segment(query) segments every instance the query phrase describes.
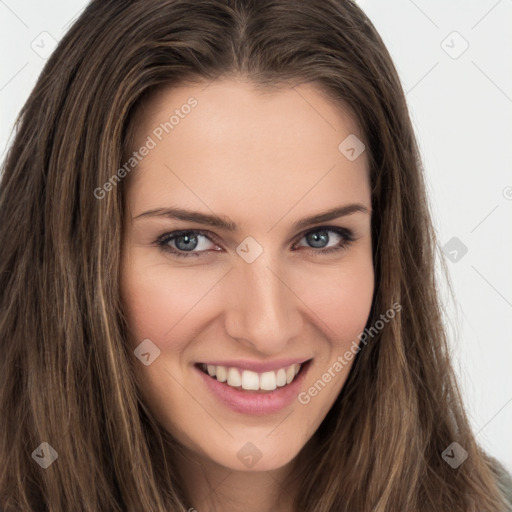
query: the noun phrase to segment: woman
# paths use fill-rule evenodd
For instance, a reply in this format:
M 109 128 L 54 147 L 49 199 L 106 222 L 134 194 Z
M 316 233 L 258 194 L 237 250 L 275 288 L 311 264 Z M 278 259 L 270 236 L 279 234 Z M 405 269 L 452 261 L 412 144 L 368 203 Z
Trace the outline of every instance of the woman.
M 510 511 L 510 484 L 502 467 L 477 446 L 462 405 L 447 354 L 434 273 L 435 244 L 418 152 L 399 79 L 384 45 L 369 20 L 354 3 L 338 0 L 197 0 L 107 1 L 93 1 L 57 47 L 20 115 L 17 134 L 4 165 L 0 193 L 0 244 L 1 432 L 0 506 L 2 510 L 173 511 L 418 511 Z

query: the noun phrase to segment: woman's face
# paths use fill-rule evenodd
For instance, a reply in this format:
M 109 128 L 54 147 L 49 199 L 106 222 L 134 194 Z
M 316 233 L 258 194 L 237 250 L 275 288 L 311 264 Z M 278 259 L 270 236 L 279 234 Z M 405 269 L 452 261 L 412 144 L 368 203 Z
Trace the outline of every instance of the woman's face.
M 136 115 L 134 148 L 137 163 L 126 182 L 127 221 L 122 259 L 122 297 L 131 331 L 131 347 L 134 352 L 137 376 L 146 403 L 161 424 L 189 449 L 205 459 L 235 470 L 269 470 L 284 466 L 299 453 L 323 420 L 343 386 L 351 366 L 358 341 L 369 315 L 374 287 L 370 221 L 371 204 L 368 163 L 358 126 L 310 84 L 263 93 L 247 82 L 232 79 L 159 91 Z M 341 208 L 347 210 L 311 222 L 306 219 Z

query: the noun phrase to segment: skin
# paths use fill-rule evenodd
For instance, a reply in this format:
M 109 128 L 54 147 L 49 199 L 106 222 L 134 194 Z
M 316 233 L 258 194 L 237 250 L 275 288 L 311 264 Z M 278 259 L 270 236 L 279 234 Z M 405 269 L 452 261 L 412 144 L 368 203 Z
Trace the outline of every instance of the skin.
M 307 405 L 296 400 L 288 407 L 273 414 L 254 416 L 228 410 L 208 389 L 192 365 L 201 361 L 245 358 L 262 361 L 295 356 L 313 360 L 300 391 L 307 391 L 337 359 L 347 351 L 367 324 L 374 288 L 371 230 L 371 196 L 366 152 L 351 162 L 337 148 L 350 133 L 364 139 L 348 110 L 339 110 L 312 83 L 263 92 L 240 77 L 159 90 L 136 114 L 133 150 L 140 148 L 155 129 L 193 96 L 199 104 L 166 135 L 155 146 L 126 180 L 126 222 L 122 262 L 121 291 L 130 329 L 132 349 L 148 338 L 162 351 L 149 367 L 136 361 L 136 376 L 147 405 L 159 422 L 186 448 L 179 460 L 191 504 L 200 512 L 212 510 L 239 511 L 292 510 L 291 502 L 298 488 L 287 482 L 297 465 L 306 464 L 315 442 L 313 435 L 341 391 L 353 361 L 349 362 Z M 138 216 L 145 211 L 173 206 L 229 218 L 239 226 L 236 233 L 198 223 L 153 216 Z M 155 242 L 163 234 L 198 228 L 212 234 L 212 240 L 199 236 L 195 252 L 205 251 L 198 257 L 181 258 L 165 252 Z M 360 203 L 368 209 L 295 231 L 292 225 L 299 219 L 350 203 Z M 337 246 L 344 239 L 330 230 L 323 245 L 313 245 L 305 235 L 326 226 L 350 229 L 356 239 L 336 253 L 321 255 L 321 248 Z M 248 264 L 235 250 L 250 235 L 263 249 L 263 253 Z M 248 441 L 261 451 L 261 459 L 250 469 L 237 458 L 237 453 Z

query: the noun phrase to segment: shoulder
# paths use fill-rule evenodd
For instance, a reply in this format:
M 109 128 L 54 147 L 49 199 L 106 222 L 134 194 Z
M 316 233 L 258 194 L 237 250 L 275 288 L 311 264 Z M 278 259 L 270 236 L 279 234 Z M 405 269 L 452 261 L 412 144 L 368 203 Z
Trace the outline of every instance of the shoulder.
M 492 457 L 489 457 L 492 467 L 497 479 L 497 483 L 499 488 L 501 492 L 507 499 L 512 507 L 512 476 L 498 460 Z

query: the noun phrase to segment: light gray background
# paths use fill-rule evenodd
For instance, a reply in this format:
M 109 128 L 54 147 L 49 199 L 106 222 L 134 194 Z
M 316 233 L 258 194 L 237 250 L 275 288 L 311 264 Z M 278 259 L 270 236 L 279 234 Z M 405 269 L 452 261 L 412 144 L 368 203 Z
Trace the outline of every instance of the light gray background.
M 442 289 L 455 364 L 477 441 L 512 472 L 512 337 L 510 325 L 512 318 L 512 57 L 512 0 L 359 0 L 360 4 L 379 31 L 394 60 L 406 91 L 412 118 L 421 148 L 436 226 L 442 247 L 454 237 L 445 254 L 455 292 L 455 302 L 450 300 L 445 284 Z M 15 117 L 30 93 L 52 47 L 52 39 L 58 41 L 87 4 L 84 0 L 0 0 L 0 159 L 4 156 Z M 468 249 L 463 255 L 461 242 Z

